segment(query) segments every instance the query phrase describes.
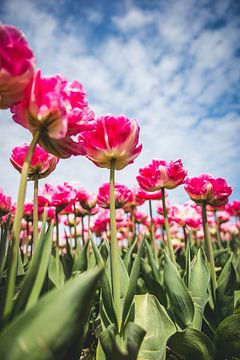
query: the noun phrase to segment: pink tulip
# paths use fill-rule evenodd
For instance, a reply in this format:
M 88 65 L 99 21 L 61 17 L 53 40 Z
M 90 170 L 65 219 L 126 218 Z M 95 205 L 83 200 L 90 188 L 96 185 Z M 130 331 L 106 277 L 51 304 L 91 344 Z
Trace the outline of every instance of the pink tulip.
M 143 204 L 145 200 L 139 197 L 138 194 L 139 190 L 140 190 L 138 186 L 135 186 L 131 189 L 130 190 L 131 194 L 129 199 L 128 201 L 123 207 L 126 212 L 130 212 L 135 208 Z
M 131 191 L 124 185 L 123 184 L 115 183 L 115 190 L 114 188 L 115 194 L 115 204 L 116 208 L 120 208 L 124 206 L 129 200 L 131 195 Z M 104 183 L 99 189 L 97 197 L 97 201 L 99 206 L 103 208 L 109 208 L 110 206 L 110 184 L 108 183 Z
M 175 222 L 181 226 L 183 226 L 182 227 L 186 225 L 190 227 L 197 228 L 202 224 L 201 214 L 197 211 L 195 206 L 188 202 L 183 205 L 177 205 L 177 204 L 172 206 L 170 212 L 169 219 Z
M 120 170 L 127 166 L 129 164 L 133 163 L 136 158 L 141 152 L 142 146 L 138 144 L 139 136 L 139 127 L 135 119 L 130 119 L 123 115 L 112 115 L 108 114 L 98 118 L 95 123 L 95 129 L 90 132 L 85 132 L 80 135 L 79 139 L 82 140 L 86 150 L 87 156 L 95 165 L 104 168 L 110 168 L 111 159 L 115 159 L 115 169 Z
M 94 208 L 96 207 L 97 203 L 97 196 L 96 194 L 92 194 L 88 193 L 85 191 L 81 196 L 79 200 L 80 201 L 80 205 L 85 209 L 89 211 Z
M 4 194 L 2 189 L 0 187 L 0 217 L 7 215 L 11 210 L 11 197 Z
M 163 160 L 153 160 L 150 164 L 143 168 L 139 168 L 139 176 L 137 176 L 137 180 L 141 188 L 146 191 L 152 192 L 162 189 L 160 188 L 173 189 L 177 187 L 177 186 L 182 184 L 187 174 L 186 170 L 183 167 L 181 160 L 167 162 Z
M 32 81 L 27 87 L 25 93 L 25 98 L 18 104 L 12 107 L 13 117 L 14 121 L 26 128 L 33 134 L 38 130 L 40 133 L 39 143 L 45 150 L 61 158 L 67 158 L 73 155 L 84 155 L 85 151 L 81 141 L 77 141 L 71 136 L 79 134 L 80 131 L 92 129 L 94 116 L 93 112 L 89 109 L 86 94 L 83 89 L 82 85 L 77 82 L 69 83 L 59 75 L 48 77 L 42 77 L 40 69 L 36 73 Z
M 38 145 L 37 145 L 34 150 L 28 172 L 28 179 L 33 180 L 37 174 L 40 179 L 46 177 L 55 170 L 56 166 L 60 159 L 44 150 Z M 13 149 L 10 158 L 12 165 L 21 173 L 24 162 L 29 148 L 29 144 L 23 144 L 22 146 L 18 146 Z
M 185 182 L 185 189 L 188 194 L 192 200 L 198 203 L 204 202 L 207 204 L 214 206 L 221 206 L 226 204 L 230 195 L 232 194 L 232 188 L 228 185 L 224 179 L 220 178 L 214 178 L 208 174 L 201 174 L 200 176 L 192 178 L 187 178 Z
M 23 34 L 18 29 L 13 26 L 0 24 L 0 109 L 5 109 L 22 100 L 24 96 L 24 91 L 33 76 L 34 70 L 34 56 L 28 45 Z
M 230 215 L 231 216 L 240 216 L 240 201 L 234 200 L 233 201 L 226 205 L 226 210 Z
M 144 200 L 160 200 L 162 199 L 162 195 L 161 191 L 157 191 L 153 192 L 150 193 L 143 190 L 144 189 L 139 188 L 139 190 L 136 195 L 137 197 L 138 198 Z M 165 195 L 166 197 L 166 194 Z

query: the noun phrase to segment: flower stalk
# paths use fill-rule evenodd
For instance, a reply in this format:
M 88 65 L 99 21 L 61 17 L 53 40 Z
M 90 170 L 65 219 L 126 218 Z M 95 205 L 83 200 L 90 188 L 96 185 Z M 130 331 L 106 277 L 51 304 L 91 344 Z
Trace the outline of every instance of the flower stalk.
M 115 194 L 114 190 L 115 178 L 115 159 L 112 159 L 110 165 L 110 223 L 111 245 L 111 251 L 110 256 L 111 272 L 112 284 L 113 298 L 115 309 L 117 316 L 118 321 L 120 322 L 120 295 L 119 279 L 118 256 L 118 252 L 116 230 L 116 225 L 115 202 Z M 118 325 L 120 329 L 120 323 Z
M 209 230 L 207 218 L 206 202 L 202 202 L 202 217 L 204 236 L 205 244 L 208 263 L 211 279 L 212 281 L 213 297 L 215 301 L 215 294 L 217 285 L 215 269 L 214 257 L 212 243 L 211 236 Z
M 158 261 L 158 252 L 156 240 L 155 233 L 155 229 L 153 217 L 152 206 L 152 202 L 153 201 L 149 200 L 149 210 L 151 222 L 151 234 L 153 250 L 155 260 Z
M 9 265 L 7 271 L 7 279 L 6 294 L 3 315 L 4 321 L 7 322 L 11 313 L 13 305 L 13 299 L 15 288 L 15 283 L 17 268 L 17 263 L 19 242 L 24 206 L 28 173 L 29 168 L 34 150 L 37 143 L 40 137 L 40 131 L 36 131 L 34 134 L 25 159 L 21 174 L 20 183 L 18 194 L 17 206 L 14 220 L 13 225 L 13 231 L 11 245 L 10 250 L 10 254 Z
M 164 222 L 167 239 L 167 241 L 169 253 L 171 260 L 175 266 L 177 266 L 175 256 L 173 247 L 172 242 L 171 236 L 169 223 L 168 221 L 166 204 L 165 195 L 165 191 L 164 187 L 161 188 L 162 196 L 162 202 L 163 210 Z
M 39 176 L 37 173 L 34 178 L 34 201 L 33 218 L 33 235 L 34 251 L 36 251 L 36 248 L 38 240 L 38 190 L 39 180 Z

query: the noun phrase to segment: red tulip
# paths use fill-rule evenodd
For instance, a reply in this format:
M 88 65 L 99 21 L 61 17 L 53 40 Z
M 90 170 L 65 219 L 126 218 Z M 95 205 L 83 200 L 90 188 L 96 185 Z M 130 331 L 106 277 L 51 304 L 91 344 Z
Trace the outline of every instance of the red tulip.
M 24 96 L 24 90 L 29 83 L 33 76 L 34 70 L 34 56 L 28 45 L 23 34 L 18 29 L 13 26 L 0 24 L 0 109 L 5 109 L 22 100 Z
M 30 180 L 35 178 L 35 175 L 38 175 L 39 178 L 43 178 L 46 177 L 55 170 L 56 166 L 59 161 L 59 158 L 49 153 L 44 150 L 38 145 L 37 145 L 34 150 L 28 172 L 28 177 Z M 12 165 L 21 173 L 22 169 L 29 147 L 28 143 L 21 146 L 18 146 L 13 149 L 10 158 Z
M 93 112 L 89 109 L 86 95 L 81 84 L 77 82 L 69 83 L 59 75 L 48 77 L 42 77 L 40 69 L 35 75 L 32 81 L 27 87 L 25 93 L 25 98 L 18 104 L 12 107 L 13 116 L 13 120 L 24 127 L 30 130 L 33 134 L 38 130 L 40 133 L 39 143 L 45 150 L 61 158 L 67 158 L 73 155 L 83 155 L 85 152 L 81 141 L 77 141 L 71 136 L 79 134 L 80 131 L 92 129 L 92 123 L 94 116 Z
M 78 138 L 83 141 L 84 146 L 86 150 L 87 156 L 93 163 L 102 168 L 110 168 L 111 159 L 115 159 L 115 170 L 121 170 L 129 164 L 133 163 L 135 159 L 141 152 L 142 146 L 138 144 L 139 136 L 139 127 L 135 119 L 130 119 L 123 115 L 112 115 L 108 114 L 98 118 L 95 123 L 95 129 L 90 132 L 85 132 Z
M 115 194 L 115 204 L 116 208 L 120 208 L 124 206 L 129 200 L 131 195 L 131 191 L 124 185 L 123 184 L 115 183 L 115 190 L 114 188 Z M 97 201 L 99 206 L 103 208 L 109 208 L 110 206 L 110 184 L 108 183 L 104 183 L 99 189 L 99 191 L 97 197 Z
M 191 178 L 187 178 L 185 182 L 185 189 L 191 199 L 198 203 L 204 202 L 207 204 L 214 206 L 220 206 L 225 205 L 228 201 L 229 196 L 232 194 L 232 188 L 228 185 L 224 179 L 220 178 L 214 178 L 208 174 L 201 174 L 200 176 Z
M 11 210 L 11 197 L 4 194 L 2 189 L 0 187 L 0 217 L 4 216 L 10 212 Z
M 186 170 L 183 167 L 181 160 L 167 162 L 163 160 L 153 160 L 150 164 L 143 168 L 139 168 L 139 176 L 137 176 L 137 180 L 141 188 L 146 191 L 152 192 L 162 189 L 160 188 L 173 189 L 177 187 L 177 186 L 182 184 L 187 174 Z

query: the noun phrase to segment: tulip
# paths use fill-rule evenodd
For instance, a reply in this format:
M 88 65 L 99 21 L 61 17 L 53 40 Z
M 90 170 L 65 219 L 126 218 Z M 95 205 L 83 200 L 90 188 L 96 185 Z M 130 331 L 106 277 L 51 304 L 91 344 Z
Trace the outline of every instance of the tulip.
M 187 172 L 183 167 L 182 163 L 180 159 L 177 160 L 168 162 L 164 160 L 153 160 L 148 166 L 139 169 L 139 176 L 137 176 L 137 180 L 141 188 L 146 191 L 152 192 L 156 191 L 161 190 L 162 195 L 162 199 L 163 213 L 165 221 L 165 228 L 167 237 L 169 254 L 171 259 L 176 267 L 176 261 L 172 244 L 171 237 L 170 229 L 168 221 L 166 205 L 165 196 L 165 189 L 173 189 L 182 184 L 186 178 Z M 154 247 L 156 250 L 156 243 Z
M 35 74 L 33 79 L 26 89 L 25 94 L 25 98 L 18 104 L 12 107 L 13 116 L 13 120 L 17 123 L 28 129 L 33 134 L 38 134 L 37 140 L 44 149 L 52 154 L 61 158 L 67 158 L 73 155 L 84 155 L 85 153 L 82 142 L 73 140 L 72 136 L 78 135 L 80 131 L 92 129 L 93 125 L 94 113 L 90 110 L 88 106 L 86 94 L 81 84 L 77 82 L 69 83 L 59 75 L 48 77 L 42 77 L 40 69 Z
M 231 195 L 233 191 L 231 187 L 227 185 L 225 179 L 219 178 L 214 178 L 208 174 L 201 174 L 200 176 L 192 178 L 187 178 L 185 182 L 185 189 L 188 194 L 192 200 L 198 203 L 204 203 L 214 206 L 220 206 L 225 205 L 228 201 L 229 196 Z
M 131 196 L 131 191 L 125 185 L 117 183 L 115 183 L 114 191 L 115 201 L 115 207 L 118 208 L 122 208 L 129 200 Z M 97 197 L 97 201 L 99 206 L 103 208 L 110 208 L 110 184 L 108 183 L 104 183 L 99 189 Z
M 206 252 L 211 275 L 213 295 L 214 299 L 217 285 L 215 269 L 215 265 L 213 251 L 211 236 L 209 231 L 207 215 L 207 204 L 213 206 L 221 206 L 227 204 L 228 198 L 232 192 L 232 188 L 228 186 L 225 180 L 221 178 L 215 178 L 208 174 L 201 174 L 200 176 L 186 179 L 185 184 L 185 189 L 189 196 L 193 200 L 197 203 L 201 204 L 202 208 L 202 221 L 203 225 L 204 237 L 206 248 Z
M 34 73 L 34 63 L 35 61 L 34 56 L 22 32 L 13 26 L 0 24 L 0 109 L 6 109 L 22 100 L 24 96 L 24 90 L 31 80 Z
M 108 114 L 97 118 L 94 131 L 89 132 L 85 132 L 78 138 L 83 141 L 86 152 L 86 156 L 95 164 L 100 167 L 110 169 L 112 160 L 114 160 L 116 170 L 121 170 L 129 164 L 133 163 L 136 158 L 140 153 L 143 146 L 138 144 L 139 136 L 139 127 L 136 120 L 127 118 L 126 116 L 122 115 L 117 116 Z
M 33 181 L 36 177 L 41 178 L 47 177 L 50 173 L 54 171 L 59 160 L 55 155 L 50 154 L 44 150 L 38 145 L 36 145 L 33 154 L 30 165 L 28 171 L 28 179 Z M 15 168 L 21 173 L 26 156 L 29 149 L 29 144 L 23 144 L 22 146 L 18 146 L 13 149 L 10 157 L 10 161 Z
M 139 169 L 139 176 L 137 176 L 137 180 L 141 188 L 146 191 L 153 192 L 159 190 L 163 188 L 168 189 L 173 189 L 182 184 L 183 184 L 185 178 L 187 174 L 186 170 L 183 167 L 181 160 L 177 159 L 179 160 L 167 162 L 163 160 L 153 160 L 148 166 Z
M 79 136 L 79 140 L 82 141 L 86 151 L 86 156 L 97 166 L 110 169 L 110 213 L 111 247 L 110 266 L 111 270 L 112 288 L 113 298 L 118 321 L 118 330 L 120 331 L 121 322 L 120 297 L 119 275 L 118 260 L 118 254 L 116 230 L 115 190 L 114 192 L 115 180 L 115 170 L 121 170 L 129 164 L 133 163 L 136 158 L 141 152 L 142 146 L 138 144 L 140 130 L 136 120 L 130 119 L 123 115 L 119 115 L 119 116 L 107 114 L 98 118 L 95 123 L 95 128 L 90 132 L 84 132 Z
M 0 218 L 1 218 L 6 215 L 11 211 L 11 197 L 4 194 L 2 189 L 0 187 Z

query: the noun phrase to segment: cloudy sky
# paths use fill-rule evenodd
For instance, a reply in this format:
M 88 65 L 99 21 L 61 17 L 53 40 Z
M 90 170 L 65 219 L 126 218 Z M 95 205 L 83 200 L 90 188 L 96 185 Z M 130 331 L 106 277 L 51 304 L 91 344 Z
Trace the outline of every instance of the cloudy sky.
M 109 0 L 57 0 L 1 0 L 0 22 L 12 24 L 23 30 L 36 56 L 37 66 L 46 75 L 59 73 L 70 80 L 78 80 L 83 84 L 87 92 L 90 105 L 97 115 L 108 113 L 124 114 L 137 120 L 141 128 L 142 153 L 134 164 L 117 173 L 117 180 L 130 186 L 134 185 L 138 169 L 148 163 L 154 158 L 170 160 L 181 158 L 191 177 L 207 171 L 216 177 L 224 177 L 235 189 L 232 198 L 240 198 L 240 163 L 239 159 L 240 117 L 240 0 L 150 0 L 122 0 L 117 1 Z M 0 185 L 6 193 L 11 194 L 16 198 L 19 176 L 11 166 L 8 159 L 12 148 L 30 140 L 30 134 L 12 121 L 9 112 L 0 110 L 1 121 L 0 136 Z M 62 183 L 66 181 L 79 181 L 88 191 L 97 191 L 99 185 L 108 180 L 108 171 L 96 167 L 82 156 L 66 160 L 62 160 L 55 172 L 47 179 L 54 184 Z M 181 201 L 188 199 L 182 188 L 172 192 L 171 199 Z

